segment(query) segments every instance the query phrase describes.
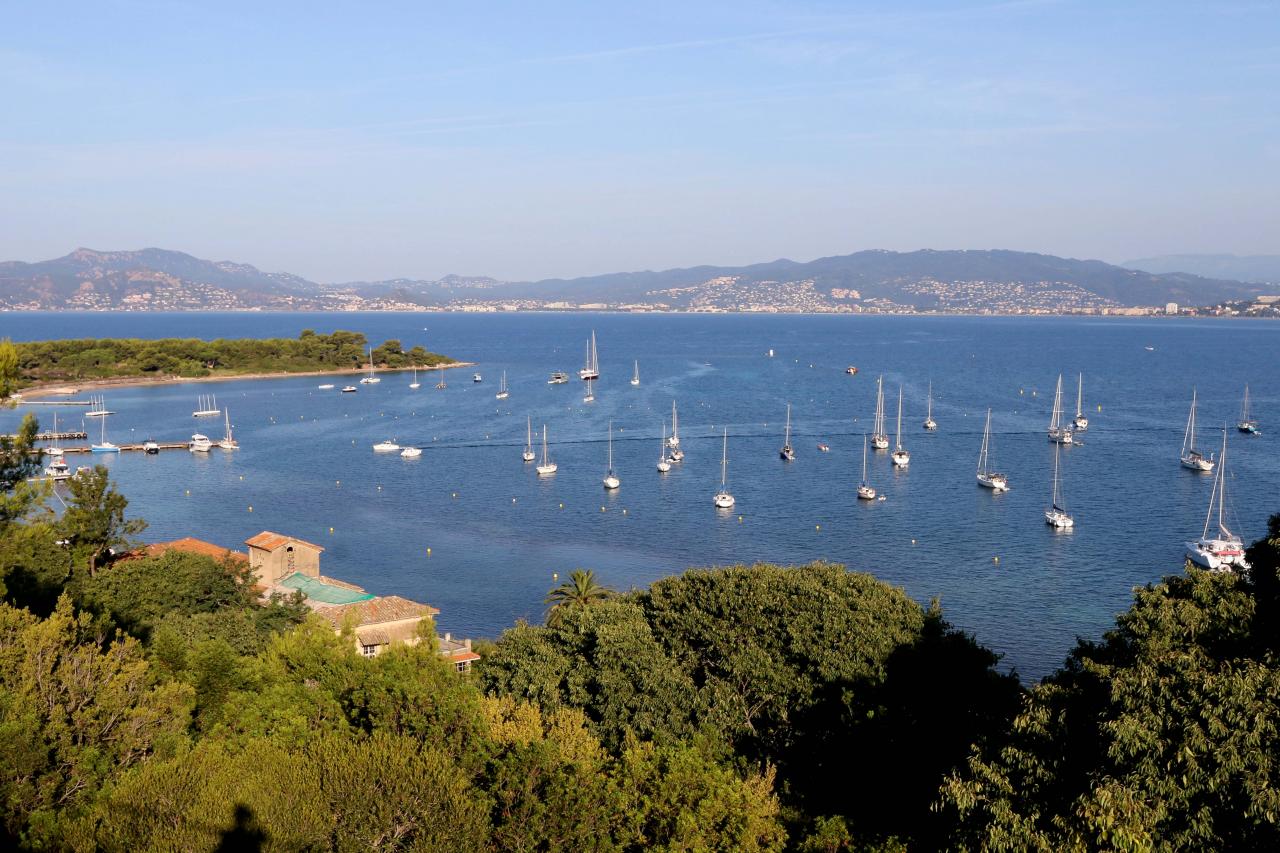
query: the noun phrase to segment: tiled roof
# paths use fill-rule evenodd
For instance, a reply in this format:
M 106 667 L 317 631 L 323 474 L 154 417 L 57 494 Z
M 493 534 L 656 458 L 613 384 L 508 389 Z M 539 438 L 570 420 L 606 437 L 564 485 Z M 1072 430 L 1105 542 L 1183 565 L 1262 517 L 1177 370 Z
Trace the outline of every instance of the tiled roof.
M 169 551 L 177 551 L 205 555 L 219 560 L 228 559 L 239 562 L 246 562 L 248 558 L 244 554 L 201 540 L 191 537 L 186 537 L 172 541 L 148 544 L 143 550 L 146 556 L 159 556 Z
M 437 615 L 439 610 L 428 605 L 422 604 L 397 596 L 385 596 L 350 604 L 320 608 L 315 611 L 331 623 L 335 629 L 340 629 L 350 614 L 354 616 L 356 627 Z
M 323 547 L 303 540 L 268 531 L 264 531 L 244 541 L 250 547 L 272 551 L 291 542 L 307 546 L 323 552 Z

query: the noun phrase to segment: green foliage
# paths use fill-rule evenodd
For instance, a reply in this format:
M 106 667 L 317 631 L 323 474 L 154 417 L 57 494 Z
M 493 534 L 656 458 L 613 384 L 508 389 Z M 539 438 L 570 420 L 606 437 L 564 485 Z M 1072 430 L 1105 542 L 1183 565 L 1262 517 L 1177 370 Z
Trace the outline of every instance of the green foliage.
M 59 523 L 58 528 L 77 559 L 94 575 L 100 567 L 114 556 L 134 546 L 133 536 L 143 531 L 147 525 L 144 521 L 124 518 L 128 500 L 110 483 L 108 469 L 98 464 L 92 469 L 68 480 L 70 499 Z
M 301 372 L 358 369 L 367 362 L 365 335 L 341 330 L 324 336 L 307 329 L 296 339 L 218 339 L 210 342 L 196 339 L 93 339 L 22 342 L 13 347 L 16 369 L 10 382 L 17 385 L 47 382 L 130 377 L 168 376 L 193 377 L 270 372 Z M 374 364 L 389 368 L 428 367 L 451 363 L 450 358 L 416 347 L 405 353 L 399 341 L 391 340 L 374 350 Z M 0 374 L 4 370 L 5 348 L 0 342 Z M 0 391 L 6 380 L 0 375 Z
M 41 456 L 35 451 L 38 426 L 36 419 L 28 414 L 23 420 L 18 432 L 15 436 L 0 435 L 0 538 L 4 535 L 9 525 L 29 512 L 42 496 L 42 492 L 26 481 L 39 472 Z
M 9 338 L 0 339 L 0 405 L 7 403 L 10 396 L 17 390 L 20 377 L 19 357 L 17 349 Z
M 605 600 L 612 596 L 615 592 L 597 583 L 593 570 L 576 569 L 571 572 L 569 580 L 564 582 L 549 592 L 544 601 L 551 606 L 548 618 L 549 622 L 557 620 L 566 610 L 587 607 Z

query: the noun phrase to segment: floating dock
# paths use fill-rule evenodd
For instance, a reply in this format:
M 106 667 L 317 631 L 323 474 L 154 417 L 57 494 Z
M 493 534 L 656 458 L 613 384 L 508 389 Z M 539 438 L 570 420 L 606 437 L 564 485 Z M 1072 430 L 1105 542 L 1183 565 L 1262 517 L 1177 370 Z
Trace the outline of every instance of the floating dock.
M 190 445 L 186 442 L 180 443 L 157 443 L 158 450 L 187 450 Z M 145 451 L 145 443 L 134 443 L 118 445 L 120 452 L 140 452 Z M 88 446 L 81 446 L 77 447 L 66 447 L 62 448 L 63 454 L 84 453 L 93 453 L 92 448 Z M 217 444 L 212 445 L 216 448 Z
M 59 432 L 41 432 L 36 434 L 35 440 L 42 441 L 79 440 L 88 438 L 87 432 L 83 431 L 61 431 Z M 11 440 L 17 440 L 18 436 L 10 434 L 1 437 Z

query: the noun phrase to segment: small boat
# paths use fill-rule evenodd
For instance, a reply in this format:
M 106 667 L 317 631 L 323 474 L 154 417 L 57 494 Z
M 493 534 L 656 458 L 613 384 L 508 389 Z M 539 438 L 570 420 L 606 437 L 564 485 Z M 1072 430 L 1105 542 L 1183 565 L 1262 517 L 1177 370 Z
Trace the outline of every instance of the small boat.
M 106 420 L 104 416 L 101 422 L 101 435 L 99 443 L 91 445 L 91 452 L 96 453 L 120 453 L 120 447 L 106 440 L 105 435 L 105 430 Z
M 923 428 L 928 431 L 936 430 L 938 426 L 936 422 L 932 417 L 932 403 L 931 380 L 928 387 L 927 408 L 927 413 L 926 418 L 923 422 Z
M 1218 469 L 1201 538 L 1186 544 L 1187 558 L 1196 564 L 1211 571 L 1230 571 L 1232 566 L 1244 569 L 1250 568 L 1245 556 L 1245 549 L 1242 540 L 1227 528 L 1224 518 L 1225 492 L 1226 431 L 1224 428 L 1222 448 L 1218 458 Z M 1211 537 L 1210 528 L 1216 517 L 1217 532 Z
M 894 465 L 899 468 L 907 468 L 910 462 L 910 453 L 902 446 L 901 440 L 902 404 L 903 394 L 902 387 L 900 384 L 899 393 L 897 421 L 895 443 L 895 448 L 891 456 Z
M 639 386 L 640 382 L 638 368 L 638 359 L 634 363 L 634 367 L 633 376 L 629 383 L 633 386 Z
M 1237 425 L 1238 432 L 1254 435 L 1259 435 L 1258 421 L 1250 416 L 1250 405 L 1248 385 L 1246 384 L 1244 394 L 1241 417 Z
M 506 379 L 506 373 L 504 369 L 501 375 L 499 391 L 496 393 L 495 398 L 501 400 L 507 399 L 509 396 Z
M 860 484 L 857 490 L 857 497 L 861 500 L 874 500 L 876 497 L 876 490 L 867 483 L 867 460 L 868 438 L 864 433 L 864 450 L 862 460 L 862 476 Z
M 732 508 L 735 504 L 735 498 L 727 489 L 727 427 L 724 431 L 722 458 L 722 478 L 720 490 L 715 494 L 713 501 L 715 506 L 720 509 L 727 509 Z
M 47 466 L 43 470 L 45 477 L 55 482 L 70 479 L 72 475 L 70 467 L 60 451 L 53 457 Z
M 159 445 L 153 438 L 148 438 L 146 442 L 144 442 L 143 447 L 144 453 L 148 455 L 157 455 L 161 449 Z
M 218 407 L 215 395 L 199 395 L 197 408 L 192 414 L 193 417 L 212 417 L 222 413 Z
M 794 461 L 795 457 L 795 452 L 790 442 L 790 426 L 791 404 L 787 403 L 787 410 L 784 443 L 780 451 L 780 458 L 785 461 Z
M 987 415 L 977 469 L 977 481 L 981 486 L 992 489 L 995 493 L 999 493 L 1007 491 L 1009 487 L 1007 477 L 1003 474 L 991 470 L 989 466 L 991 410 L 989 407 Z
M 116 413 L 108 410 L 105 403 L 105 396 L 99 395 L 90 398 L 90 410 L 84 413 L 86 417 L 105 417 Z
M 849 375 L 856 375 L 858 372 L 858 367 L 850 365 L 846 367 L 844 372 Z
M 440 378 L 434 387 L 441 390 L 448 388 L 445 380 L 444 367 L 442 364 L 438 369 L 440 373 Z
M 484 380 L 482 374 L 478 373 L 473 373 L 473 383 L 480 383 Z
M 1196 391 L 1193 387 L 1193 395 L 1185 432 L 1183 446 L 1180 458 L 1181 465 L 1185 468 L 1200 472 L 1211 472 L 1216 465 L 1211 453 L 1210 458 L 1205 458 L 1202 453 L 1195 448 L 1196 418 Z
M 1063 505 L 1064 501 L 1061 495 L 1059 472 L 1059 460 L 1061 443 L 1054 443 L 1054 470 L 1051 506 L 1044 513 L 1046 523 L 1056 529 L 1069 529 L 1074 527 L 1074 519 L 1066 510 Z
M 1073 444 L 1072 430 L 1064 424 L 1064 416 L 1062 408 L 1062 376 L 1060 373 L 1057 382 L 1051 420 L 1047 432 L 1048 440 L 1056 444 Z
M 1155 351 L 1155 347 L 1149 345 L 1144 347 L 1145 350 L 1149 352 Z
M 210 439 L 206 436 L 200 433 L 192 434 L 188 447 L 189 451 L 196 452 L 206 453 L 210 451 L 213 445 Z
M 531 417 L 527 417 L 527 436 L 526 447 L 522 454 L 523 461 L 527 463 L 535 460 L 536 456 L 532 449 L 531 430 Z
M 224 437 L 218 442 L 218 446 L 222 449 L 227 450 L 234 450 L 239 449 L 239 445 L 234 438 L 232 428 L 229 421 L 229 408 L 225 413 L 225 430 Z
M 335 388 L 335 385 L 331 383 L 324 383 L 326 384 L 321 384 L 316 387 L 320 390 L 331 390 Z
M 558 468 L 557 464 L 550 460 L 548 453 L 547 436 L 546 427 L 544 423 L 542 438 L 542 461 L 536 468 L 536 472 L 540 475 L 550 475 L 555 474 Z
M 564 372 L 558 371 L 551 374 L 547 384 L 566 384 L 569 380 L 569 375 Z
M 578 370 L 579 378 L 585 381 L 598 379 L 600 374 L 599 370 L 596 343 L 596 337 L 593 329 L 587 348 L 586 357 L 584 368 Z
M 374 371 L 374 366 L 372 356 L 372 347 L 368 348 L 369 354 L 368 375 L 367 375 L 359 380 L 360 384 L 376 384 L 381 381 L 379 377 L 375 376 Z
M 583 400 L 584 403 L 589 403 L 594 402 L 595 398 L 593 386 L 595 381 L 588 379 L 586 382 L 586 389 Z
M 1078 376 L 1077 404 L 1076 413 L 1072 423 L 1075 431 L 1080 432 L 1087 431 L 1089 422 L 1087 417 L 1084 413 L 1082 407 L 1082 372 Z
M 617 476 L 613 468 L 612 459 L 612 419 L 609 423 L 608 448 L 608 462 L 607 473 L 603 480 L 603 485 L 606 490 L 613 490 L 619 488 L 620 484 L 620 480 Z
M 830 449 L 828 445 L 821 442 L 817 444 L 817 449 L 821 452 L 829 452 Z
M 684 458 L 684 453 L 680 447 L 680 440 L 678 434 L 678 415 L 675 401 L 673 399 L 672 410 L 672 431 L 671 435 L 667 440 L 667 445 L 669 449 L 668 458 L 671 463 L 681 463 Z
M 661 473 L 668 473 L 671 469 L 671 463 L 667 460 L 666 455 L 667 442 L 666 437 L 665 420 L 663 420 L 659 459 L 656 468 Z
M 373 445 L 372 447 L 375 452 L 392 452 L 401 450 L 400 446 L 392 440 L 388 439 Z
M 422 450 L 417 447 L 405 447 L 400 451 L 400 456 L 404 458 L 416 458 L 422 455 Z
M 889 445 L 888 437 L 885 431 L 884 422 L 883 377 L 881 375 L 877 381 L 877 399 L 873 430 L 871 438 L 871 446 L 878 451 L 888 449 Z
M 775 354 L 773 349 L 771 347 L 767 352 L 767 357 L 772 358 L 773 358 Z
M 341 388 L 341 393 L 355 393 L 358 389 L 354 386 L 348 385 Z
M 409 384 L 408 388 L 415 390 L 420 388 L 421 384 L 418 379 L 418 370 L 416 365 L 414 365 L 413 370 L 413 381 Z

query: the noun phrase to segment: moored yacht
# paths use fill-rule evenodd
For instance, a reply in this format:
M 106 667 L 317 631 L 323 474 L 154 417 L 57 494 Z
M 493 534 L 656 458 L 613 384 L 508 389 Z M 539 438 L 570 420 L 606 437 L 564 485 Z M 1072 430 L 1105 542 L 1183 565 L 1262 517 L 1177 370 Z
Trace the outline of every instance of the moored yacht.
M 369 357 L 368 374 L 359 380 L 360 384 L 376 384 L 380 382 L 380 378 L 375 375 L 374 369 L 374 365 L 372 357 L 372 349 L 370 345 L 368 349 Z
M 883 376 L 881 375 L 877 381 L 877 397 L 871 445 L 876 450 L 889 449 L 889 439 L 885 431 L 884 418 Z
M 783 461 L 793 461 L 795 458 L 795 451 L 791 444 L 790 437 L 791 404 L 787 403 L 786 421 L 784 443 L 780 451 L 780 456 Z
M 671 435 L 667 440 L 667 445 L 669 449 L 668 458 L 670 462 L 675 463 L 681 462 L 684 458 L 684 453 L 680 447 L 680 441 L 678 433 L 678 415 L 675 401 L 673 399 L 672 408 L 672 431 Z
M 903 392 L 901 384 L 899 390 L 897 421 L 895 439 L 895 448 L 891 456 L 893 464 L 897 467 L 902 468 L 906 468 L 910 462 L 910 453 L 903 447 L 901 439 L 902 408 Z
M 715 495 L 713 501 L 715 506 L 720 509 L 727 509 L 732 508 L 735 504 L 735 498 L 727 489 L 727 427 L 724 431 L 722 458 L 722 477 L 720 489 Z
M 585 363 L 584 367 L 578 371 L 580 379 L 585 381 L 598 379 L 600 375 L 598 361 L 595 333 L 593 329 L 587 348 Z
M 876 497 L 876 490 L 867 483 L 867 457 L 868 439 L 864 433 L 864 444 L 862 462 L 862 478 L 859 486 L 857 490 L 857 497 L 861 500 L 874 500 Z
M 1082 408 L 1082 372 L 1078 376 L 1077 400 L 1076 413 L 1073 422 L 1074 430 L 1080 432 L 1087 430 L 1089 421 Z
M 989 461 L 990 451 L 990 439 L 991 409 L 989 408 L 987 414 L 982 443 L 978 462 L 976 478 L 981 486 L 992 489 L 996 493 L 1006 492 L 1009 488 L 1006 476 L 990 469 Z
M 504 370 L 501 375 L 499 391 L 496 393 L 495 398 L 500 400 L 507 399 L 509 395 L 506 378 L 506 371 Z
M 925 430 L 930 431 L 936 430 L 938 425 L 932 416 L 932 401 L 931 380 L 928 387 L 927 408 L 927 415 L 922 425 Z
M 1211 472 L 1215 466 L 1212 454 L 1207 458 L 1195 447 L 1196 431 L 1196 418 L 1197 406 L 1196 389 L 1193 388 L 1193 395 L 1189 412 L 1180 459 L 1181 465 L 1185 468 L 1200 472 Z
M 213 445 L 212 441 L 205 435 L 198 433 L 192 435 L 188 445 L 189 451 L 206 453 L 210 451 Z
M 395 442 L 389 439 L 373 444 L 372 448 L 376 453 L 401 451 L 401 447 Z
M 229 408 L 224 412 L 225 418 L 225 430 L 224 437 L 218 442 L 218 446 L 222 449 L 227 450 L 235 450 L 240 448 L 233 435 L 233 431 L 229 419 Z
M 630 381 L 631 386 L 638 386 L 640 383 L 638 367 L 638 359 L 634 364 L 634 370 L 632 379 Z
M 527 416 L 527 435 L 526 446 L 522 454 L 523 461 L 527 463 L 534 461 L 536 456 L 532 449 L 531 426 L 531 416 Z
M 1186 544 L 1187 559 L 1211 571 L 1228 571 L 1234 568 L 1249 569 L 1242 540 L 1229 529 L 1225 522 L 1225 499 L 1226 431 L 1224 428 L 1222 448 L 1218 458 L 1218 468 L 1201 538 Z M 1210 528 L 1217 518 L 1215 534 L 1210 535 Z
M 1056 444 L 1072 444 L 1074 440 L 1072 430 L 1064 424 L 1065 418 L 1062 408 L 1062 376 L 1060 373 L 1057 382 L 1052 414 L 1047 433 L 1048 440 Z
M 542 437 L 542 457 L 541 464 L 535 467 L 538 475 L 550 475 L 555 473 L 558 468 L 557 464 L 551 461 L 548 453 L 547 434 L 546 427 L 544 423 Z
M 551 374 L 547 384 L 566 384 L 569 380 L 569 376 L 567 373 L 560 371 L 556 371 Z
M 1245 387 L 1240 420 L 1238 421 L 1237 426 L 1238 431 L 1242 433 L 1254 435 L 1259 435 L 1258 421 L 1251 417 L 1249 393 L 1248 385 L 1246 383 Z
M 1054 469 L 1051 506 L 1045 510 L 1044 515 L 1047 524 L 1057 529 L 1068 529 L 1074 527 L 1074 519 L 1065 508 L 1060 488 L 1059 469 L 1060 443 L 1055 443 L 1054 450 Z
M 666 425 L 664 420 L 662 426 L 662 434 L 659 459 L 656 468 L 661 473 L 665 473 L 670 471 L 672 467 L 666 456 L 667 445 L 666 434 Z
M 617 476 L 614 470 L 612 460 L 612 423 L 611 419 L 609 423 L 608 444 L 608 464 L 606 476 L 603 479 L 603 485 L 606 490 L 612 490 L 617 489 L 620 485 L 620 480 Z

